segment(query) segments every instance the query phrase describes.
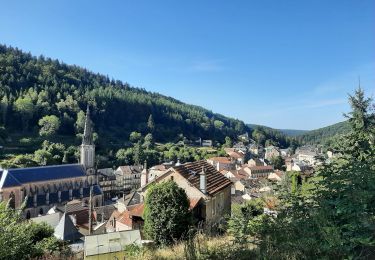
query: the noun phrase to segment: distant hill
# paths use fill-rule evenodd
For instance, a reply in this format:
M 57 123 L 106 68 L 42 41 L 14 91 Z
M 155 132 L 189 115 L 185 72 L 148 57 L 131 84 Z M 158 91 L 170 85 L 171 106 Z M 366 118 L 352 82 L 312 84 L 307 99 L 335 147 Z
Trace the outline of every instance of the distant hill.
M 301 135 L 296 136 L 296 139 L 300 142 L 306 144 L 323 144 L 330 139 L 335 136 L 340 134 L 344 134 L 350 131 L 349 121 L 345 121 L 343 122 L 337 123 L 329 126 L 310 131 L 306 132 Z
M 306 133 L 310 131 L 308 130 L 303 130 L 287 129 L 277 129 L 288 136 L 298 136 Z

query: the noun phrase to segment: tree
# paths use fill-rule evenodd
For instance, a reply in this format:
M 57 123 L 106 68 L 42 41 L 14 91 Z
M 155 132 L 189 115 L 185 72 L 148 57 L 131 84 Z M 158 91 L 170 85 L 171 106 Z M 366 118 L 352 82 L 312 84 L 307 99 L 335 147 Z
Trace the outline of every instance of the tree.
M 77 114 L 77 119 L 75 125 L 76 133 L 82 133 L 84 129 L 85 119 L 85 114 L 81 109 Z
M 224 126 L 225 125 L 224 122 L 223 122 L 219 120 L 215 120 L 214 123 L 215 128 L 220 129 L 222 129 Z
M 39 120 L 39 126 L 41 127 L 39 131 L 40 136 L 46 136 L 44 137 L 52 136 L 56 134 L 60 126 L 60 121 L 58 117 L 54 115 L 48 115 L 50 116 L 45 116 Z
M 178 187 L 174 181 L 161 182 L 150 187 L 147 191 L 145 202 L 144 218 L 145 222 L 144 230 L 148 237 L 154 241 L 159 245 L 167 245 L 179 240 L 188 232 L 191 222 L 191 214 L 189 210 L 189 200 L 184 190 Z
M 33 117 L 35 110 L 35 106 L 32 101 L 30 97 L 20 97 L 14 102 L 15 109 L 21 116 L 23 129 L 24 131 L 28 129 L 29 120 Z
M 63 248 L 68 251 L 63 245 L 62 242 L 57 240 L 53 235 L 53 229 L 46 224 L 38 224 L 31 222 L 23 221 L 19 210 L 14 210 L 8 207 L 5 202 L 0 202 L 0 259 L 24 259 L 39 258 L 45 255 L 50 255 L 54 253 L 58 253 Z M 64 258 L 62 255 L 59 256 Z
M 233 145 L 232 141 L 230 137 L 226 136 L 225 139 L 224 147 L 231 148 Z
M 257 217 L 263 214 L 264 203 L 259 199 L 255 199 L 257 200 L 252 200 L 248 201 L 243 204 L 234 204 L 232 207 L 232 213 L 230 218 L 228 221 L 228 233 L 234 237 L 236 243 L 241 243 L 248 242 L 249 237 L 253 234 L 252 229 L 251 231 L 252 224 L 251 222 L 256 220 Z
M 280 170 L 284 170 L 285 161 L 280 155 L 278 156 L 270 158 L 272 159 L 270 160 L 272 165 L 273 165 L 275 169 Z
M 375 238 L 375 207 L 373 203 L 375 199 L 375 156 L 374 133 L 375 123 L 373 119 L 375 115 L 371 108 L 371 99 L 365 98 L 363 91 L 359 88 L 353 96 L 349 96 L 349 101 L 353 111 L 348 114 L 351 131 L 339 138 L 337 143 L 331 145 L 338 155 L 329 163 L 325 163 L 317 169 L 316 176 L 306 183 L 297 186 L 297 179 L 292 176 L 289 190 L 281 190 L 278 195 L 280 202 L 277 218 L 270 221 L 265 222 L 259 236 L 261 242 L 258 248 L 267 254 L 268 258 L 272 258 L 272 255 L 279 258 L 298 259 L 310 258 L 345 259 L 372 258 L 375 250 L 374 242 Z
M 118 166 L 119 165 L 129 165 L 133 164 L 133 149 L 131 148 L 127 148 L 129 149 L 119 149 L 116 154 L 116 158 Z
M 143 146 L 147 149 L 153 149 L 155 144 L 154 145 L 153 135 L 150 133 L 146 135 L 144 139 L 144 143 Z
M 139 142 L 135 144 L 133 150 L 133 159 L 134 163 L 138 165 L 142 165 L 144 162 L 146 158 L 141 144 L 141 141 L 137 141 Z
M 136 143 L 141 140 L 142 136 L 141 133 L 134 131 L 130 134 L 129 139 L 132 143 Z
M 148 119 L 147 126 L 151 134 L 152 133 L 153 133 L 155 126 L 155 125 L 152 114 L 151 113 Z

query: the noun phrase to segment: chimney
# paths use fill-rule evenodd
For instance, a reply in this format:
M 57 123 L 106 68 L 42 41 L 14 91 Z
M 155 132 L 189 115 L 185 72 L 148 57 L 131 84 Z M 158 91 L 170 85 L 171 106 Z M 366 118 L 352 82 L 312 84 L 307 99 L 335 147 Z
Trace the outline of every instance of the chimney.
M 148 180 L 148 176 L 147 163 L 145 160 L 144 164 L 144 168 L 141 173 L 141 187 L 145 186 L 146 184 L 147 186 Z
M 202 168 L 202 172 L 200 174 L 200 189 L 202 193 L 206 194 L 207 192 L 206 187 L 207 189 L 207 185 L 206 180 L 207 180 L 205 170 L 203 166 Z

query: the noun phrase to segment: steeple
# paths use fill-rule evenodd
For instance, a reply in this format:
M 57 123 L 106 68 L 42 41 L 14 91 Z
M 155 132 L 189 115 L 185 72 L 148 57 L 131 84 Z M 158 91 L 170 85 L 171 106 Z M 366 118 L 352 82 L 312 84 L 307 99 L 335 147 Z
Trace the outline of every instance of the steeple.
M 92 145 L 93 143 L 93 137 L 92 122 L 90 116 L 90 112 L 89 105 L 87 105 L 86 117 L 85 120 L 84 133 L 82 141 L 83 146 L 84 145 Z
M 85 117 L 84 135 L 83 133 L 82 143 L 80 151 L 81 155 L 80 156 L 80 162 L 85 168 L 87 172 L 87 175 L 94 175 L 95 173 L 94 169 L 95 157 L 95 146 L 93 142 L 93 133 L 92 122 L 90 116 L 90 111 L 89 106 L 87 106 L 86 119 Z

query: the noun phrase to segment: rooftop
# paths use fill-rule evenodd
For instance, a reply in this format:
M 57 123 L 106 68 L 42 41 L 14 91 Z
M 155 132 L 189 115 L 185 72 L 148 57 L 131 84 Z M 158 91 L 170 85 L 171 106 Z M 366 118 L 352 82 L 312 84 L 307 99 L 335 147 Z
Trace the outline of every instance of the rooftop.
M 208 195 L 212 195 L 220 191 L 226 187 L 231 185 L 233 183 L 229 179 L 224 176 L 219 172 L 211 165 L 204 160 L 198 161 L 185 164 L 172 168 L 190 182 L 192 185 L 198 189 L 200 188 L 200 174 L 204 168 L 206 175 L 207 188 L 206 188 Z
M 19 168 L 4 170 L 3 174 L 1 174 L 0 184 L 0 188 L 5 188 L 9 187 L 20 186 L 23 184 L 37 182 L 53 180 L 86 176 L 86 174 L 83 165 L 79 164 L 67 164 L 63 165 L 46 166 L 23 168 Z

